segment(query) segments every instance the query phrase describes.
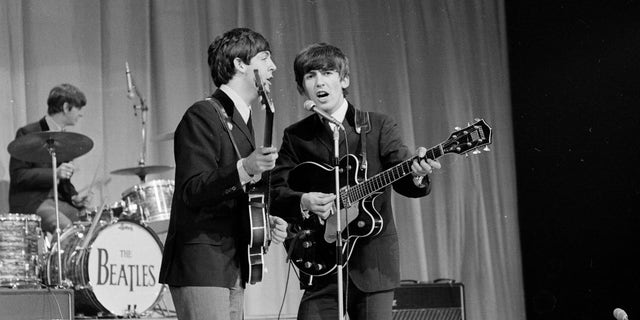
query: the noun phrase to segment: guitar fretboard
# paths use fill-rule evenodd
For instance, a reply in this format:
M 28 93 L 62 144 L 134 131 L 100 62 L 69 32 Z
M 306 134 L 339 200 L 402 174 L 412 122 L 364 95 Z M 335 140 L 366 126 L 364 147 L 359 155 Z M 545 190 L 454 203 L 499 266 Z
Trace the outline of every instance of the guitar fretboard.
M 399 164 L 376 175 L 361 183 L 349 188 L 342 200 L 345 205 L 355 203 L 369 196 L 375 192 L 382 189 L 400 179 L 412 173 L 411 166 L 414 160 L 420 158 L 416 156 L 413 157 L 404 161 Z M 441 143 L 427 150 L 425 158 L 434 160 L 442 156 L 444 153 Z

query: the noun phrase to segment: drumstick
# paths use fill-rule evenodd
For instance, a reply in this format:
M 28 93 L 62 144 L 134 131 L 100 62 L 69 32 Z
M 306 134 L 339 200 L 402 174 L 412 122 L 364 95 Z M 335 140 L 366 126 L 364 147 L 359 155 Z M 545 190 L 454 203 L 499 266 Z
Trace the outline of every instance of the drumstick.
M 90 202 L 91 200 L 90 196 L 91 198 L 93 195 L 93 188 L 95 185 L 96 180 L 98 171 L 99 167 L 100 169 L 100 164 L 98 164 L 95 171 L 91 182 L 88 188 L 87 197 L 89 200 Z
M 91 202 L 94 194 L 94 187 L 98 184 L 106 184 L 110 182 L 111 178 L 109 177 L 105 178 L 97 179 L 97 175 L 99 170 L 101 166 L 101 162 L 96 168 L 91 183 L 86 187 L 78 191 L 78 193 L 81 193 L 85 191 L 83 190 L 87 190 L 87 194 L 86 195 L 88 202 Z

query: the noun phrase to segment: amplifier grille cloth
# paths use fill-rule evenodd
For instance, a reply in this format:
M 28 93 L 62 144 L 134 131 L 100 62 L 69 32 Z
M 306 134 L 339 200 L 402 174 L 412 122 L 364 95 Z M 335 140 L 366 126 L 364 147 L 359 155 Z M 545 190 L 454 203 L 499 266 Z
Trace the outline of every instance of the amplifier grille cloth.
M 415 309 L 393 310 L 393 320 L 458 320 L 462 319 L 461 310 L 460 308 L 439 308 L 435 309 Z

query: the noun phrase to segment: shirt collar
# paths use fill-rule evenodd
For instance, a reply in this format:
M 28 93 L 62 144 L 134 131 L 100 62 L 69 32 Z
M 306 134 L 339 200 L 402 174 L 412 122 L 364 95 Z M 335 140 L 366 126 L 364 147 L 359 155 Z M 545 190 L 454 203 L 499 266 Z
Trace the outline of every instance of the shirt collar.
M 50 115 L 46 115 L 45 118 L 45 120 L 48 126 L 50 131 L 65 131 L 65 129 L 64 127 L 59 125 Z
M 229 96 L 229 97 L 233 102 L 236 108 L 240 114 L 245 123 L 247 123 L 251 113 L 251 106 L 246 103 L 238 94 L 238 93 L 229 86 L 224 84 L 218 88 L 222 91 Z
M 330 115 L 338 121 L 342 123 L 346 117 L 346 113 L 348 109 L 348 103 L 346 99 L 343 99 L 343 101 L 340 107 L 333 113 Z M 334 124 L 330 122 L 329 124 L 332 129 L 333 129 L 335 125 Z

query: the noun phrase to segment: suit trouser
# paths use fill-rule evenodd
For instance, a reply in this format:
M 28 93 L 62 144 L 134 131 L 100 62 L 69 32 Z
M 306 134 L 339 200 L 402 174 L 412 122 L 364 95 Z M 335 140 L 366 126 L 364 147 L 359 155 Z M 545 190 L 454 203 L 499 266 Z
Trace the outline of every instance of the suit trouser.
M 243 320 L 243 310 L 244 290 L 240 285 L 239 279 L 233 288 L 213 287 L 186 286 L 180 287 L 170 286 L 170 290 L 177 314 L 179 320 Z
M 56 219 L 55 202 L 53 197 L 44 200 L 36 210 L 36 214 L 41 217 L 41 227 L 44 232 L 55 234 L 56 224 Z M 59 223 L 61 231 L 72 224 L 73 221 L 79 221 L 79 210 L 67 202 L 60 200 L 58 202 L 58 208 L 60 213 L 59 218 Z

